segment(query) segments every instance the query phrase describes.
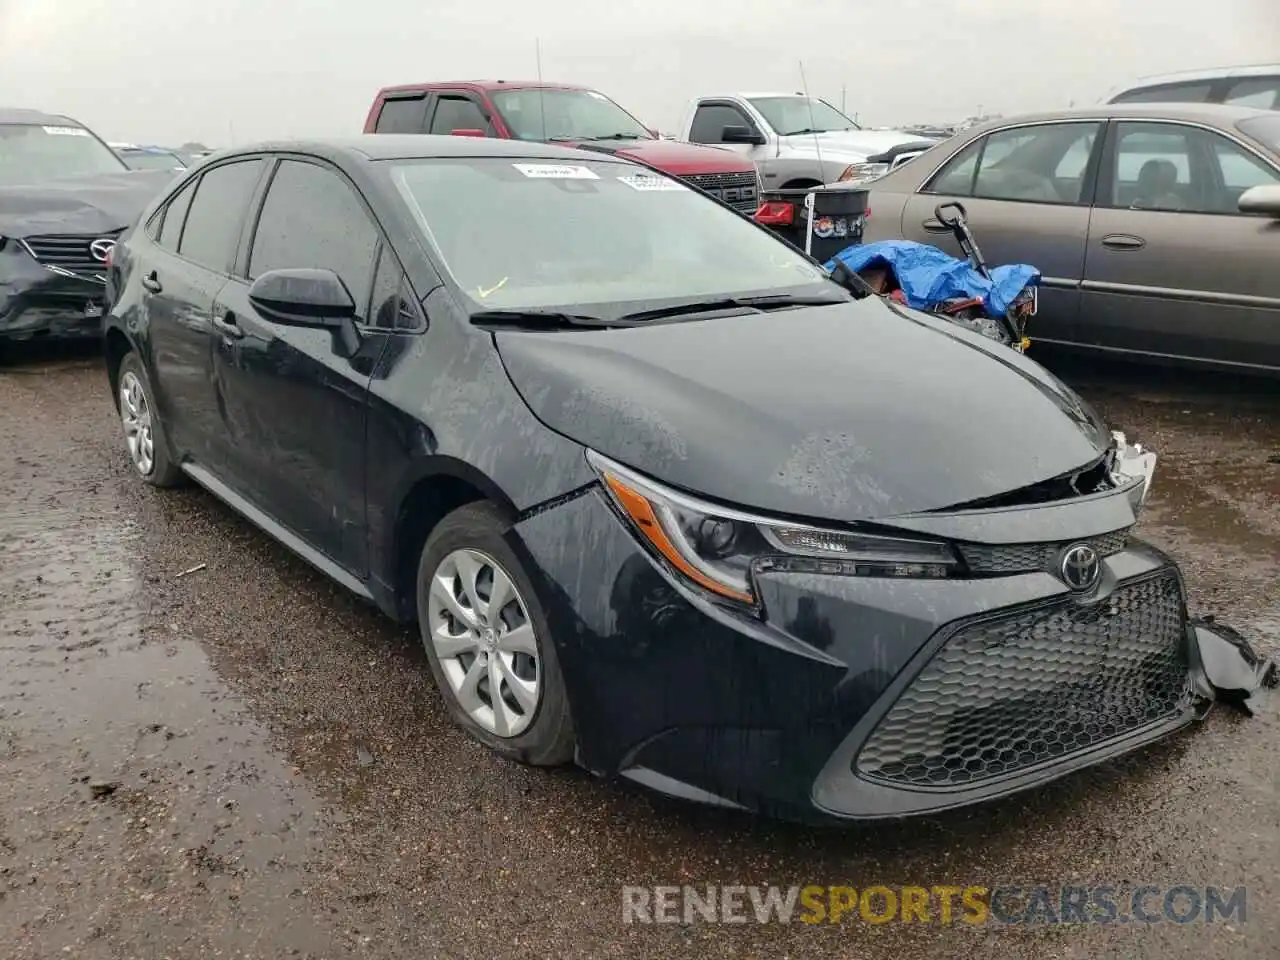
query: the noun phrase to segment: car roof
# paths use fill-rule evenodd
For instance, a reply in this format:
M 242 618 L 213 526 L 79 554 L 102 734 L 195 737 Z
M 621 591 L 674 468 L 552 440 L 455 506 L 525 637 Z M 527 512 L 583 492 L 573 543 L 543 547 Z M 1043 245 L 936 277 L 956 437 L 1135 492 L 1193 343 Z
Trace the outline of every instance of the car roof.
M 62 115 L 51 114 L 36 110 L 21 108 L 12 108 L 0 107 L 0 124 L 35 124 L 65 126 L 71 125 L 79 127 L 83 125 L 69 117 Z
M 1120 92 L 1126 92 L 1137 89 L 1170 83 L 1240 77 L 1261 76 L 1280 73 L 1280 63 L 1270 63 L 1200 68 L 1137 77 L 1131 84 L 1121 88 Z
M 488 157 L 582 163 L 588 161 L 630 163 L 622 158 L 600 154 L 587 154 L 579 149 L 530 141 L 423 134 L 365 134 L 340 138 L 270 141 L 241 146 L 219 152 L 218 157 L 266 152 L 286 153 L 301 152 L 336 159 L 381 161 L 403 159 L 446 158 L 483 158 Z
M 1202 103 L 1121 103 L 1117 104 L 1103 104 L 1057 111 L 1015 115 L 992 119 L 963 132 L 969 134 L 1001 127 L 1030 122 L 1079 119 L 1139 119 L 1196 121 L 1221 126 L 1229 126 L 1254 117 L 1275 117 L 1275 111 L 1249 107 Z
M 555 82 L 508 80 L 461 80 L 459 81 L 431 81 L 386 87 L 380 93 L 414 92 L 438 88 L 468 88 L 492 92 L 498 92 L 505 89 L 585 90 L 590 89 L 579 85 Z

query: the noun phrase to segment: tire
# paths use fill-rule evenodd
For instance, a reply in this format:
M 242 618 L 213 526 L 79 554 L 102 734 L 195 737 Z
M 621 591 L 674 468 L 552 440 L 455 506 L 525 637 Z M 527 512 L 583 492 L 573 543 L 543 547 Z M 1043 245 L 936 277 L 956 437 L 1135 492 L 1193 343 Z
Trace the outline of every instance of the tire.
M 435 682 L 454 721 L 474 738 L 502 756 L 533 766 L 555 766 L 569 762 L 574 756 L 575 738 L 565 685 L 543 607 L 522 562 L 504 536 L 509 527 L 496 505 L 485 501 L 468 504 L 447 515 L 430 534 L 422 552 L 417 579 L 418 621 L 422 640 Z M 505 577 L 513 589 L 513 599 L 503 604 L 496 621 L 472 607 L 462 581 L 475 582 L 475 593 L 483 603 L 492 598 L 497 574 Z M 495 706 L 491 692 L 496 677 L 501 707 Z M 536 694 L 531 703 L 528 692 L 531 674 Z M 443 630 L 448 638 L 441 642 L 436 631 Z M 449 593 L 455 598 L 452 605 L 443 598 Z
M 118 371 L 115 401 L 124 432 L 130 463 L 136 473 L 144 482 L 160 488 L 180 486 L 185 480 L 185 475 L 174 461 L 163 425 L 155 411 L 154 396 L 143 364 L 136 352 L 130 352 L 122 360 Z M 138 426 L 140 412 L 145 412 L 146 431 L 149 431 L 149 457 L 141 456 L 135 444 L 145 442 Z M 145 409 L 138 402 L 138 397 L 132 394 L 135 384 Z M 131 416 L 135 428 L 130 428 Z

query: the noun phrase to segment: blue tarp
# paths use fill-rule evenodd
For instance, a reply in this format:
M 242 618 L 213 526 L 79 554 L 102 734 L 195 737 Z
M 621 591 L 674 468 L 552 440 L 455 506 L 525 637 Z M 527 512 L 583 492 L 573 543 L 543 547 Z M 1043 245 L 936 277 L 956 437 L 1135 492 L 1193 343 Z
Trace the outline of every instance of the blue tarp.
M 906 240 L 891 240 L 851 246 L 841 251 L 824 266 L 831 271 L 838 260 L 856 272 L 875 266 L 886 266 L 892 270 L 909 306 L 916 309 L 927 310 L 953 298 L 982 298 L 987 312 L 993 316 L 1003 316 L 1014 300 L 1028 287 L 1039 283 L 1041 275 L 1039 269 L 1026 264 L 1003 265 L 991 269 L 992 280 L 988 280 L 967 261 L 950 256 L 938 248 Z

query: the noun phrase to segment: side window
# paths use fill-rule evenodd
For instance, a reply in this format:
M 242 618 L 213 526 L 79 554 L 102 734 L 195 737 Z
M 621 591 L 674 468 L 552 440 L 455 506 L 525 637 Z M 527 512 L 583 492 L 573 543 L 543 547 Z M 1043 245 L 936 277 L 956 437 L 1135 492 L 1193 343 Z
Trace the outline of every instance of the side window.
M 178 250 L 181 255 L 218 272 L 228 272 L 241 234 L 244 217 L 263 168 L 264 160 L 254 159 L 225 164 L 209 170 L 200 178 L 182 230 Z
M 491 132 L 490 124 L 480 107 L 469 97 L 458 95 L 440 95 L 437 100 L 429 132 L 433 134 L 448 135 L 454 130 L 469 129 L 483 130 L 487 133 Z
M 425 125 L 425 107 L 426 99 L 425 94 L 413 97 L 393 98 L 385 100 L 375 124 L 375 133 L 422 133 Z
M 315 268 L 332 270 L 340 277 L 357 304 L 365 304 L 373 278 L 375 257 L 379 244 L 379 233 L 353 188 L 332 169 L 303 161 L 283 160 L 270 184 L 253 240 L 249 264 L 250 279 L 272 269 Z
M 1111 206 L 1123 208 L 1165 210 L 1186 210 L 1193 205 L 1191 146 L 1188 139 L 1194 128 L 1154 123 L 1123 122 L 1116 125 L 1117 132 L 1111 196 Z
M 1206 133 L 1212 144 L 1212 155 L 1216 169 L 1214 173 L 1220 179 L 1221 189 L 1213 212 L 1238 213 L 1238 199 L 1245 191 L 1256 186 L 1271 186 L 1280 185 L 1280 175 L 1255 156 L 1223 137 Z
M 380 249 L 377 269 L 374 280 L 368 317 L 369 324 L 382 329 L 413 330 L 420 328 L 419 316 L 412 302 L 412 297 L 401 265 L 389 248 L 384 245 Z
M 951 158 L 922 190 L 922 192 L 960 197 L 968 197 L 972 195 L 972 187 L 979 154 L 983 146 L 983 140 L 979 139 L 968 145 Z
M 1240 80 L 1230 87 L 1224 99 L 1224 103 L 1261 109 L 1280 109 L 1280 77 L 1259 77 Z
M 1057 204 L 1077 204 L 1082 202 L 1088 161 L 1100 126 L 1092 121 L 1041 125 L 998 131 L 964 148 L 947 163 L 924 190 L 929 193 L 989 199 L 1026 201 Z
M 1280 184 L 1280 176 L 1260 160 L 1226 138 L 1196 127 L 1146 122 L 1124 122 L 1117 125 L 1116 153 L 1111 205 L 1135 209 L 1203 213 L 1236 214 L 1239 196 L 1249 187 L 1266 184 Z
M 1197 103 L 1208 102 L 1212 89 L 1212 81 L 1196 81 L 1186 83 L 1168 84 L 1131 90 L 1113 99 L 1114 103 Z
M 694 143 L 722 143 L 723 127 L 728 126 L 753 126 L 739 110 L 729 105 L 710 104 L 697 107 L 691 125 L 689 140 Z
M 195 191 L 196 181 L 195 179 L 180 191 L 168 204 L 164 212 L 159 234 L 156 239 L 159 246 L 171 252 L 177 252 L 183 225 Z

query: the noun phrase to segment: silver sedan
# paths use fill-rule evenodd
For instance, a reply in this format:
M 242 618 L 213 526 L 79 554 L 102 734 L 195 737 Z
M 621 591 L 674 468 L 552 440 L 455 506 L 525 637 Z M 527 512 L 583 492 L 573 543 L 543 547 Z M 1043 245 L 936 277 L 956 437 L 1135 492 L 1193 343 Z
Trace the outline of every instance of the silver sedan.
M 996 120 L 950 138 L 894 172 L 872 182 L 866 241 L 903 238 L 936 245 L 960 257 L 959 247 L 933 214 L 937 204 L 960 199 L 984 255 L 992 263 L 1027 262 L 1044 273 L 1039 312 L 1029 332 L 1032 340 L 1158 360 L 1280 374 L 1280 113 L 1210 104 L 1119 104 Z

